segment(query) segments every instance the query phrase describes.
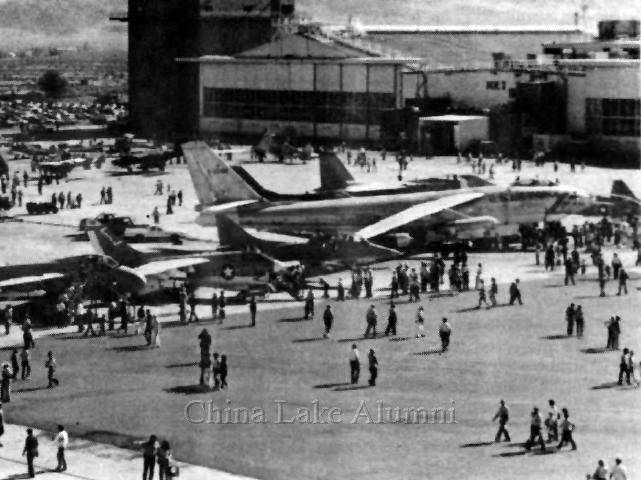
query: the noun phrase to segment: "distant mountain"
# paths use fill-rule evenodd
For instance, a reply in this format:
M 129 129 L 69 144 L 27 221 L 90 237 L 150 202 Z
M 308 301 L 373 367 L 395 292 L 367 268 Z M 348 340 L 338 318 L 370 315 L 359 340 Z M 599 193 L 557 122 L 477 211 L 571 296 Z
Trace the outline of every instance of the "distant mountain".
M 296 7 L 298 12 L 312 19 L 342 24 L 347 23 L 349 16 L 363 24 L 487 25 L 542 24 L 557 25 L 574 23 L 574 12 L 579 11 L 582 0 L 437 0 L 297 0 Z M 108 20 L 111 13 L 126 11 L 128 0 L 0 0 L 0 49 L 27 47 L 31 44 L 68 44 L 88 42 L 97 47 L 106 45 L 126 49 L 126 26 Z M 597 20 L 608 18 L 632 18 L 639 16 L 638 5 L 639 0 L 588 0 L 588 26 L 595 29 Z

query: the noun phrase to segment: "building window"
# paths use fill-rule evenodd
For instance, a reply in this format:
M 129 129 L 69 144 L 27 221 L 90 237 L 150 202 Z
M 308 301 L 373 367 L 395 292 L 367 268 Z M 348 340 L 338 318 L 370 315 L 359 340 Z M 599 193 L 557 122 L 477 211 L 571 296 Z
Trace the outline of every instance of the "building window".
M 641 99 L 611 99 L 589 98 L 586 101 L 586 128 L 589 133 L 616 136 L 639 136 L 641 133 L 639 127 L 641 116 Z
M 203 115 L 207 117 L 294 121 L 325 123 L 379 124 L 383 110 L 395 107 L 394 93 L 329 92 L 317 91 L 299 91 L 203 88 Z

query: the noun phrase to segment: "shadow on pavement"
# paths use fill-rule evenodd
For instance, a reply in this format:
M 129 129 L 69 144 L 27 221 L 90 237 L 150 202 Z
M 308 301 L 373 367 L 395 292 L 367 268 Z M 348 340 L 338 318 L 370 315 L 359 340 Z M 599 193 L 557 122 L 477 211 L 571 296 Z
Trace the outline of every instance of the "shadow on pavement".
M 612 350 L 610 350 L 606 348 L 587 348 L 579 350 L 583 353 L 590 354 L 599 354 L 608 352 Z
M 191 394 L 196 394 L 207 393 L 213 391 L 207 386 L 199 385 L 196 384 L 192 385 L 180 386 L 164 389 L 165 392 L 170 393 L 190 395 Z
M 314 385 L 313 388 L 318 389 L 331 388 L 348 386 L 352 384 L 346 382 L 342 382 L 344 383 L 334 383 L 322 384 Z
M 427 350 L 422 352 L 417 352 L 412 355 L 419 356 L 425 356 L 437 354 L 441 354 L 444 352 L 440 349 L 435 349 L 431 350 Z
M 306 343 L 320 341 L 328 340 L 327 338 L 319 337 L 314 337 L 312 338 L 296 339 L 292 340 L 292 343 Z
M 558 334 L 556 335 L 550 335 L 542 337 L 540 337 L 540 339 L 547 340 L 555 340 L 568 339 L 572 337 L 565 334 Z
M 199 363 L 197 362 L 189 362 L 191 363 L 173 364 L 168 365 L 164 368 L 172 369 L 173 368 L 182 368 L 199 366 Z
M 616 388 L 619 386 L 617 382 L 607 382 L 609 383 L 605 383 L 598 385 L 590 387 L 591 390 L 595 390 L 608 389 Z
M 350 385 L 352 386 L 338 387 L 334 388 L 333 391 L 346 391 L 357 390 L 373 388 L 368 385 Z
M 492 445 L 496 442 L 490 441 L 486 441 L 484 442 L 468 443 L 460 445 L 459 447 L 462 448 L 470 448 L 488 446 Z

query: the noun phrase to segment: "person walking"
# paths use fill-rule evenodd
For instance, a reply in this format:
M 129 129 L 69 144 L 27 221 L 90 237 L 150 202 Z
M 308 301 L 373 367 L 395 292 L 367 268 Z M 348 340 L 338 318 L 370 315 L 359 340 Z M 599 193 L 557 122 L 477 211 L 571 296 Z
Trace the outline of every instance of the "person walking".
M 575 271 L 574 263 L 572 261 L 570 257 L 569 257 L 567 258 L 566 258 L 564 266 L 565 266 L 565 277 L 564 282 L 565 286 L 568 286 L 571 281 L 572 285 L 576 285 L 574 277 Z
M 213 356 L 212 363 L 212 371 L 214 383 L 213 390 L 220 390 L 220 363 L 219 354 L 216 352 L 214 352 L 212 358 Z
M 578 305 L 575 311 L 575 316 L 576 330 L 577 336 L 578 338 L 582 338 L 584 333 L 584 326 L 585 324 L 583 311 L 581 305 Z
M 626 296 L 628 293 L 627 285 L 627 281 L 629 277 L 627 271 L 622 267 L 621 266 L 618 272 L 618 278 L 619 286 L 617 294 L 618 297 L 619 295 L 620 297 L 622 290 Z
M 378 374 L 378 362 L 373 349 L 370 349 L 368 356 L 369 369 L 370 373 L 370 378 L 368 382 L 369 386 L 376 386 L 376 381 Z
M 441 342 L 442 348 L 442 352 L 447 351 L 449 346 L 452 330 L 451 326 L 448 321 L 447 318 L 443 318 L 441 323 L 439 327 L 439 334 Z
M 206 353 L 201 349 L 201 359 L 199 363 L 200 370 L 199 385 L 204 387 L 211 388 L 211 368 L 212 366 L 208 348 Z
M 352 349 L 350 353 L 349 359 L 350 371 L 350 384 L 357 384 L 359 379 L 360 369 L 360 361 L 359 352 L 356 344 L 352 344 Z
M 27 457 L 28 474 L 29 478 L 35 478 L 34 459 L 39 456 L 38 449 L 38 442 L 37 438 L 33 435 L 33 431 L 30 427 L 26 431 L 27 435 L 24 446 L 22 455 Z
M 570 443 L 572 450 L 577 450 L 577 445 L 573 438 L 572 434 L 576 426 L 570 421 L 569 417 L 569 413 L 567 408 L 562 408 L 563 418 L 560 423 L 561 439 L 557 447 L 557 450 L 560 450 L 566 443 Z
M 556 405 L 555 400 L 551 399 L 548 402 L 550 410 L 549 411 L 548 416 L 550 420 L 548 427 L 548 442 L 555 441 L 559 441 L 559 423 L 561 416 Z
M 628 480 L 627 472 L 626 468 L 622 464 L 622 460 L 619 458 L 615 458 L 615 465 L 611 469 L 610 480 Z
M 590 478 L 590 480 L 609 480 L 609 473 L 608 469 L 605 465 L 605 462 L 602 460 L 598 460 L 598 464 L 596 469 L 595 471 Z
M 566 319 L 567 328 L 566 330 L 567 336 L 571 336 L 572 335 L 574 330 L 575 316 L 575 307 L 574 303 L 571 303 L 567 308 L 565 313 Z
M 12 382 L 13 381 L 17 380 L 20 369 L 18 359 L 18 352 L 16 348 L 14 348 L 11 355 Z
M 366 322 L 367 326 L 364 334 L 364 338 L 368 338 L 371 331 L 375 339 L 377 335 L 376 329 L 377 325 L 377 313 L 374 305 L 372 304 L 367 311 L 366 316 Z
M 518 278 L 510 285 L 509 289 L 510 299 L 509 304 L 512 306 L 517 299 L 519 303 L 519 305 L 523 305 L 521 294 L 519 287 L 520 280 Z
M 634 356 L 634 351 L 630 350 L 629 352 L 628 359 L 628 371 L 632 380 L 636 387 L 639 387 L 640 384 L 638 380 L 636 379 L 634 371 L 634 367 L 636 362 Z
M 197 299 L 194 291 L 193 291 L 188 295 L 189 301 L 190 311 L 189 316 L 188 323 L 195 321 L 195 322 L 199 322 L 199 318 L 196 312 L 197 302 L 198 304 Z
M 172 454 L 169 442 L 166 440 L 162 440 L 157 451 L 157 456 L 158 472 L 159 480 L 169 479 L 171 475 L 170 469 L 170 465 L 172 460 Z
M 219 304 L 218 297 L 215 291 L 214 291 L 212 295 L 210 303 L 211 307 L 212 315 L 212 320 L 216 320 L 218 316 L 218 308 Z
M 61 472 L 67 470 L 67 463 L 65 457 L 65 451 L 68 446 L 69 440 L 68 434 L 65 430 L 63 425 L 58 425 L 58 433 L 53 439 L 57 447 L 57 466 L 55 471 Z
M 538 441 L 542 451 L 545 451 L 545 443 L 542 436 L 542 430 L 543 420 L 538 408 L 534 407 L 531 413 L 530 435 L 525 445 L 525 449 L 529 451 L 534 443 Z
M 143 455 L 143 480 L 153 480 L 154 474 L 154 469 L 156 461 L 157 452 L 158 448 L 157 438 L 155 435 L 151 435 L 148 441 L 141 444 Z
M 21 370 L 22 368 L 21 379 L 24 380 L 30 380 L 31 370 L 31 357 L 30 350 L 26 348 L 23 348 L 20 355 L 21 359 Z
M 161 346 L 160 335 L 160 331 L 161 327 L 156 315 L 153 314 L 151 324 L 151 342 L 150 344 L 151 348 L 160 348 Z
M 490 288 L 489 293 L 490 302 L 492 307 L 496 307 L 497 304 L 498 286 L 494 277 L 492 277 L 491 280 Z
M 509 433 L 506 426 L 509 420 L 509 409 L 505 404 L 505 400 L 500 400 L 500 406 L 492 420 L 493 421 L 499 420 L 499 428 L 495 436 L 495 443 L 499 443 L 502 435 L 507 443 L 511 441 Z
M 0 373 L 0 402 L 5 403 L 9 403 L 11 400 L 11 383 L 12 375 L 8 364 L 4 364 Z
M 621 320 L 619 316 L 615 316 L 614 323 L 612 327 L 612 348 L 615 350 L 619 350 L 619 339 L 621 332 L 621 326 L 620 324 Z
M 323 318 L 324 326 L 325 330 L 323 334 L 323 338 L 330 338 L 330 334 L 333 323 L 334 317 L 332 310 L 331 305 L 327 305 L 325 310 L 323 314 Z
M 4 434 L 5 429 L 4 426 L 4 413 L 2 407 L 2 403 L 0 402 L 0 441 L 1 439 Z M 4 445 L 0 442 L 0 447 L 4 447 L 3 446 Z
M 312 289 L 310 288 L 307 293 L 305 300 L 304 307 L 304 320 L 308 320 L 309 318 L 314 319 L 314 295 Z
M 224 389 L 228 387 L 227 381 L 228 369 L 227 363 L 227 359 L 226 355 L 221 355 L 220 360 L 219 372 L 220 380 L 220 389 Z
M 59 380 L 55 377 L 55 373 L 57 368 L 57 363 L 54 356 L 53 352 L 49 351 L 47 355 L 48 357 L 45 363 L 45 367 L 47 368 L 48 374 L 48 388 L 52 388 L 59 385 Z
M 345 301 L 345 289 L 343 283 L 342 278 L 339 278 L 337 286 L 337 301 Z
M 252 296 L 249 303 L 249 307 L 251 319 L 251 327 L 255 327 L 256 323 L 257 305 L 256 301 L 254 296 Z
M 226 300 L 225 296 L 224 291 L 221 291 L 218 298 L 219 308 L 219 315 L 218 315 L 220 322 L 220 324 L 222 324 L 224 319 L 225 319 L 226 314 L 225 310 L 226 306 Z
M 629 352 L 628 348 L 624 348 L 620 360 L 620 364 L 618 380 L 618 385 L 622 385 L 623 379 L 624 374 L 625 376 L 627 385 L 631 385 L 630 372 L 629 367 L 630 359 Z
M 486 296 L 486 294 L 484 282 L 482 279 L 477 279 L 477 286 L 476 288 L 478 292 L 479 296 L 479 302 L 476 309 L 480 309 L 482 304 L 486 304 L 484 305 L 488 308 L 490 308 L 490 306 L 487 301 Z
M 415 322 L 417 326 L 417 333 L 416 338 L 420 338 L 425 337 L 424 330 L 425 317 L 424 316 L 424 308 L 423 306 L 419 306 L 418 308 Z
M 396 336 L 397 334 L 397 316 L 395 308 L 395 304 L 391 301 L 388 318 L 388 321 L 385 332 L 385 336 L 391 335 Z

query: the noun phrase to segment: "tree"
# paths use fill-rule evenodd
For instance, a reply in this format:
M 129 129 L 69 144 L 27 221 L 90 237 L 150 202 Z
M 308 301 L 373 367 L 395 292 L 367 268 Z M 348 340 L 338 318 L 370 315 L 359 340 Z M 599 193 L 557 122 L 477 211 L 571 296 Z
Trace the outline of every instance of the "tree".
M 47 97 L 54 98 L 60 98 L 66 90 L 68 82 L 57 70 L 47 70 L 38 80 L 38 86 L 44 93 Z

